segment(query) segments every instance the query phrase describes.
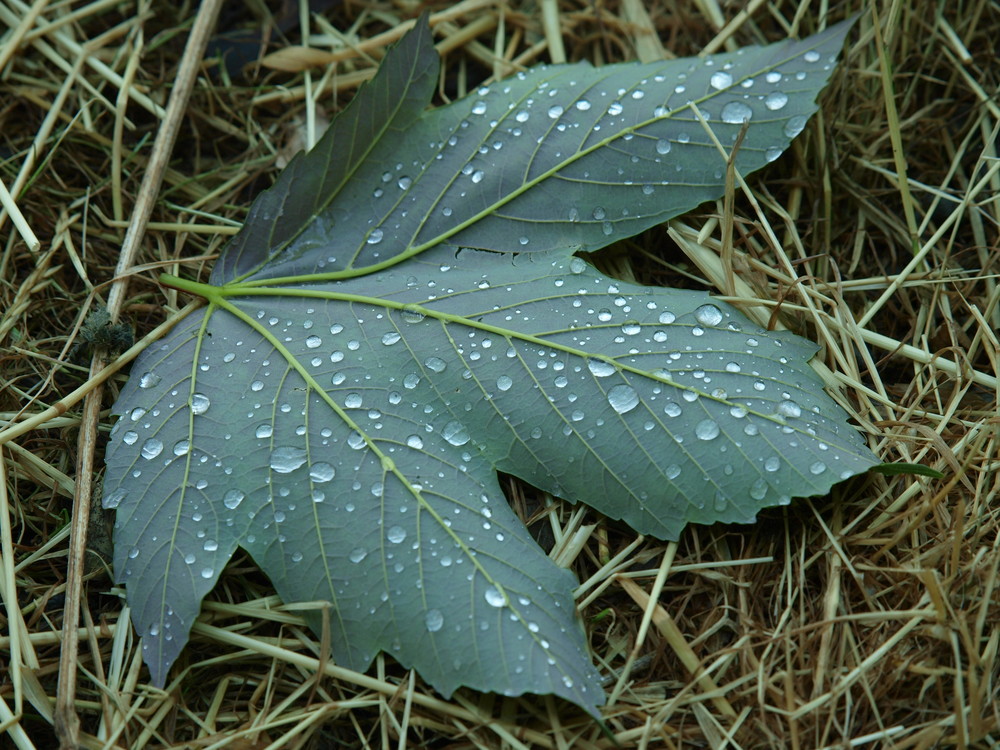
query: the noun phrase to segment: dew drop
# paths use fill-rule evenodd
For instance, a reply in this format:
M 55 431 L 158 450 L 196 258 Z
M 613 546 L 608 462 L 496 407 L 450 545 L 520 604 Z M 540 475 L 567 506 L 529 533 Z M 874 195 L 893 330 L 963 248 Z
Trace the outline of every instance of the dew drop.
M 587 269 L 587 263 L 581 258 L 575 256 L 570 260 L 569 269 L 572 274 L 581 274 Z
M 420 381 L 420 377 L 414 373 L 410 373 L 404 377 L 403 384 L 406 389 L 414 389 L 418 385 Z
M 807 62 L 812 63 L 817 62 L 820 58 L 820 54 L 814 50 L 810 50 L 804 54 L 803 59 Z
M 446 368 L 446 363 L 440 357 L 431 357 L 425 360 L 424 365 L 430 370 L 436 373 L 442 373 Z
M 772 162 L 778 159 L 784 151 L 779 147 L 769 147 L 765 152 L 765 158 L 768 163 Z
M 564 110 L 563 106 L 556 105 L 552 105 L 547 111 L 548 116 L 552 119 L 557 119 L 563 114 Z
M 611 363 L 605 360 L 599 359 L 588 359 L 588 368 L 593 375 L 597 377 L 607 377 L 617 373 L 617 368 Z
M 797 418 L 801 416 L 801 408 L 795 401 L 787 400 L 782 400 L 777 406 L 777 411 L 779 415 L 791 418 Z
M 396 343 L 401 339 L 401 335 L 397 332 L 388 332 L 381 337 L 381 342 L 383 345 L 390 346 Z
M 358 563 L 365 559 L 367 555 L 367 549 L 363 547 L 357 547 L 352 550 L 349 554 L 349 560 L 354 563 Z
M 320 483 L 324 483 L 332 480 L 335 475 L 335 468 L 327 462 L 318 462 L 310 465 L 310 477 L 313 482 Z
M 311 335 L 305 341 L 306 347 L 312 349 L 317 348 L 322 345 L 322 340 L 319 336 Z
M 150 438 L 144 442 L 140 451 L 143 458 L 147 459 L 152 459 L 158 456 L 163 451 L 163 443 L 159 440 L 155 438 Z
M 105 496 L 102 501 L 102 506 L 107 509 L 113 509 L 117 508 L 128 493 L 126 489 L 119 488 Z
M 374 228 L 371 232 L 367 238 L 366 243 L 370 245 L 374 245 L 380 243 L 383 238 L 383 230 L 379 228 Z
M 606 215 L 606 210 L 602 207 L 598 206 L 593 209 L 592 214 L 594 219 L 599 221 L 605 219 Z
M 407 437 L 406 441 L 406 445 L 411 448 L 418 450 L 423 449 L 423 441 L 421 437 L 415 434 Z
M 245 497 L 245 493 L 238 489 L 232 489 L 227 491 L 223 498 L 223 503 L 225 507 L 231 510 L 236 509 L 241 504 Z
M 655 146 L 656 152 L 662 155 L 668 154 L 671 149 L 671 144 L 669 140 L 665 139 L 658 139 Z
M 798 115 L 789 119 L 786 123 L 783 130 L 784 134 L 789 138 L 794 138 L 800 134 L 806 125 L 807 119 L 805 116 Z
M 138 440 L 139 436 L 137 432 L 129 430 L 123 434 L 123 442 L 128 445 L 134 445 Z
M 771 456 L 764 461 L 764 467 L 766 471 L 771 472 L 775 472 L 779 470 L 780 466 L 780 459 L 776 456 Z
M 818 475 L 826 471 L 826 464 L 820 461 L 816 461 L 810 465 L 810 472 L 814 475 Z
M 720 116 L 723 122 L 734 124 L 740 124 L 751 119 L 753 114 L 752 109 L 745 103 L 738 101 L 734 101 L 726 104 L 722 109 Z
M 203 568 L 200 574 L 203 579 L 211 579 L 214 574 L 213 568 Z
M 672 323 L 676 320 L 676 316 L 672 312 L 668 311 L 664 311 L 659 315 L 658 320 L 661 324 L 668 325 Z
M 139 387 L 145 389 L 153 388 L 161 381 L 161 377 L 155 373 L 151 372 L 146 372 L 139 377 Z
M 492 585 L 486 588 L 483 596 L 489 605 L 498 608 L 504 606 L 506 602 L 506 597 Z
M 470 113 L 477 115 L 483 115 L 487 110 L 487 105 L 485 101 L 479 100 L 474 103 Z
M 461 446 L 469 442 L 470 438 L 464 425 L 457 421 L 450 421 L 444 427 L 442 431 L 442 435 L 446 441 L 455 446 Z
M 400 526 L 396 525 L 389 528 L 386 534 L 386 537 L 388 541 L 394 544 L 398 544 L 404 541 L 406 537 L 406 531 Z
M 706 419 L 699 422 L 695 428 L 695 436 L 701 440 L 706 441 L 714 439 L 720 434 L 720 429 L 718 424 L 714 420 Z
M 713 74 L 710 79 L 710 85 L 717 90 L 721 90 L 732 86 L 733 82 L 733 78 L 728 72 L 718 71 Z
M 260 439 L 265 439 L 271 437 L 273 433 L 273 428 L 271 424 L 265 424 L 258 425 L 255 431 L 255 436 Z
M 622 332 L 630 336 L 639 334 L 642 330 L 640 324 L 635 321 L 626 321 L 621 328 Z
M 286 446 L 277 448 L 271 453 L 269 465 L 272 470 L 278 473 L 285 474 L 290 473 L 302 466 L 307 460 L 306 450 L 299 448 Z
M 633 387 L 629 385 L 621 384 L 613 387 L 608 391 L 607 398 L 609 403 L 615 411 L 621 414 L 627 413 L 636 407 L 640 401 L 637 393 Z
M 768 486 L 766 481 L 762 478 L 757 478 L 751 486 L 749 493 L 751 498 L 758 501 L 763 500 L 766 495 Z
M 764 102 L 768 110 L 775 111 L 782 109 L 787 103 L 788 99 L 787 95 L 781 92 L 772 92 L 766 96 Z
M 579 99 L 574 105 L 577 110 L 582 111 L 586 111 L 590 109 L 592 105 L 588 100 L 584 99 Z
M 366 439 L 358 431 L 354 430 L 349 435 L 347 441 L 349 447 L 354 450 L 360 450 L 366 447 Z
M 183 439 L 176 442 L 171 451 L 177 456 L 182 456 L 187 454 L 190 450 L 190 441 L 186 439 Z
M 607 111 L 609 115 L 614 116 L 620 115 L 623 110 L 623 105 L 619 102 L 612 102 L 609 106 Z
M 426 629 L 430 632 L 437 632 L 443 627 L 444 621 L 444 617 L 440 610 L 432 609 L 426 613 L 425 620 Z
M 697 308 L 694 312 L 695 319 L 702 325 L 711 326 L 717 326 L 723 321 L 723 315 L 720 309 L 714 305 L 710 304 L 706 304 Z
M 513 385 L 513 381 L 508 375 L 502 375 L 497 378 L 496 384 L 498 389 L 501 391 L 506 391 L 510 389 Z
M 211 404 L 210 400 L 206 395 L 199 393 L 194 393 L 191 398 L 191 412 L 196 415 L 204 414 L 209 408 Z
M 676 402 L 667 402 L 664 406 L 664 412 L 667 416 L 672 417 L 676 417 L 681 415 L 682 411 L 680 406 Z

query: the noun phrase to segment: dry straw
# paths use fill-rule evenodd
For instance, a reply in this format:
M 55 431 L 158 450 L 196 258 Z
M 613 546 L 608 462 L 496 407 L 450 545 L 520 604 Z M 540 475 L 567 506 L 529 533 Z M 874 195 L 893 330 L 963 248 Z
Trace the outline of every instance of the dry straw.
M 831 495 L 763 512 L 756 526 L 691 527 L 675 545 L 638 538 L 625 527 L 510 482 L 511 502 L 558 562 L 578 574 L 578 601 L 609 696 L 604 731 L 571 706 L 547 698 L 505 699 L 462 690 L 447 702 L 387 657 L 360 675 L 330 662 L 324 642 L 304 626 L 301 605 L 283 606 L 248 558 L 236 558 L 211 596 L 165 691 L 150 688 L 123 600 L 109 578 L 105 518 L 81 510 L 99 476 L 110 406 L 129 360 L 173 323 L 187 301 L 155 285 L 160 270 L 201 277 L 295 138 L 315 139 L 325 118 L 343 106 L 425 3 L 318 2 L 273 17 L 262 3 L 230 4 L 213 30 L 220 42 L 241 30 L 247 66 L 199 67 L 190 92 L 184 91 L 185 44 L 211 26 L 207 8 L 142 0 L 81 3 L 5 0 L 0 3 L 0 582 L 6 676 L 0 684 L 0 732 L 11 747 L 178 748 L 466 747 L 471 748 L 771 748 L 993 746 L 1000 741 L 998 447 L 1000 133 L 1000 10 L 987 0 L 966 3 L 753 1 L 742 6 L 706 0 L 429 4 L 443 61 L 440 101 L 537 62 L 586 59 L 597 63 L 691 55 L 806 34 L 860 10 L 863 14 L 819 112 L 782 160 L 747 180 L 732 172 L 727 198 L 601 255 L 605 268 L 642 282 L 712 288 L 767 325 L 794 329 L 823 345 L 816 367 L 886 461 L 918 461 L 945 473 L 944 479 L 869 476 L 837 486 Z M 142 340 L 106 368 L 81 366 L 68 356 L 89 309 L 110 299 Z M 179 127 L 179 145 L 155 145 L 159 130 Z M 129 226 L 136 255 L 119 258 Z

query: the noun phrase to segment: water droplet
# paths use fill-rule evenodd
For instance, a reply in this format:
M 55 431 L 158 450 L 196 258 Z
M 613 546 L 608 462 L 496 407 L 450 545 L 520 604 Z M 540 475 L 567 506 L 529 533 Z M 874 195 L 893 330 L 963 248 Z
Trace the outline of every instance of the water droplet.
M 443 372 L 446 368 L 446 363 L 440 357 L 431 357 L 424 361 L 424 364 L 427 368 L 436 373 Z
M 783 149 L 779 147 L 769 147 L 765 152 L 765 158 L 767 162 L 772 162 L 779 158 L 783 152 Z
M 352 409 L 361 408 L 363 401 L 362 395 L 356 392 L 347 393 L 344 403 L 346 408 Z
M 621 414 L 627 413 L 636 407 L 639 402 L 638 394 L 632 386 L 621 384 L 613 387 L 608 391 L 607 398 L 609 403 L 615 411 Z
M 190 441 L 186 439 L 183 439 L 176 442 L 171 451 L 177 456 L 182 456 L 187 454 L 190 450 Z
M 504 606 L 506 602 L 506 597 L 492 585 L 486 588 L 483 596 L 489 605 L 498 608 Z
M 780 82 L 782 78 L 782 74 L 776 71 L 771 71 L 766 74 L 765 79 L 768 83 L 774 84 Z
M 789 119 L 786 123 L 783 130 L 784 134 L 789 138 L 794 138 L 800 134 L 806 125 L 807 120 L 806 116 L 798 115 Z
M 400 526 L 396 525 L 389 528 L 386 534 L 386 537 L 388 541 L 394 544 L 398 544 L 404 541 L 407 535 L 405 530 Z
M 409 435 L 406 440 L 406 445 L 411 448 L 418 450 L 423 449 L 423 441 L 421 437 L 417 435 Z
M 719 425 L 713 420 L 706 419 L 699 422 L 695 428 L 695 435 L 700 439 L 706 441 L 716 438 L 720 433 Z
M 711 304 L 706 304 L 697 308 L 694 312 L 695 319 L 701 324 L 707 326 L 717 326 L 723 321 L 723 314 L 719 308 Z
M 273 471 L 283 474 L 290 473 L 300 467 L 306 462 L 307 458 L 306 450 L 299 448 L 286 446 L 277 448 L 271 453 L 269 466 Z
M 814 50 L 810 50 L 804 54 L 803 59 L 807 62 L 812 63 L 817 62 L 820 58 L 820 54 Z
M 107 509 L 113 509 L 117 508 L 128 493 L 126 489 L 119 488 L 105 496 L 102 501 L 103 507 Z
M 203 579 L 211 579 L 214 574 L 213 568 L 203 568 L 200 574 Z
M 444 427 L 442 431 L 442 435 L 446 441 L 455 446 L 461 446 L 469 442 L 470 438 L 464 425 L 457 421 L 450 421 Z
M 515 115 L 515 120 L 520 123 L 525 123 L 530 117 L 530 113 L 525 110 L 519 110 Z
M 374 228 L 371 232 L 367 238 L 366 243 L 370 245 L 378 244 L 383 238 L 383 230 L 379 228 Z
M 782 109 L 787 103 L 788 99 L 787 95 L 781 92 L 772 92 L 766 96 L 764 102 L 768 110 L 775 111 Z
M 485 101 L 479 100 L 474 103 L 470 113 L 477 115 L 483 115 L 487 110 L 487 105 Z
M 432 609 L 427 612 L 425 619 L 425 624 L 429 632 L 437 632 L 442 628 L 444 621 L 444 617 L 440 610 Z
M 626 321 L 621 328 L 622 332 L 628 335 L 637 335 L 642 331 L 641 327 L 639 323 L 635 321 Z
M 764 462 L 764 467 L 766 471 L 771 472 L 775 472 L 779 470 L 780 466 L 780 459 L 776 456 L 772 456 L 767 458 Z
M 734 101 L 726 104 L 722 109 L 720 116 L 723 122 L 734 124 L 741 124 L 745 121 L 749 121 L 752 117 L 753 113 L 752 109 L 744 102 Z
M 161 377 L 153 372 L 147 372 L 139 377 L 139 387 L 144 389 L 153 388 L 161 381 Z
M 723 493 L 720 491 L 715 495 L 713 508 L 717 512 L 722 512 L 726 509 L 727 503 L 727 499 Z
M 609 115 L 614 116 L 620 115 L 623 111 L 623 107 L 621 103 L 616 101 L 610 104 L 607 111 Z
M 271 437 L 273 433 L 273 428 L 271 424 L 265 424 L 258 425 L 255 431 L 255 436 L 260 439 L 265 439 Z
M 352 550 L 349 554 L 349 560 L 354 563 L 358 563 L 362 561 L 367 555 L 367 549 L 363 547 L 357 547 Z
M 204 551 L 216 551 L 218 548 L 218 544 L 216 540 L 210 539 L 204 542 L 203 547 Z
M 160 440 L 153 438 L 149 438 L 143 444 L 141 450 L 142 457 L 148 460 L 156 457 L 163 451 L 163 444 Z
M 485 172 L 482 170 L 474 170 L 471 176 L 472 183 L 481 183 L 485 176 Z
M 655 146 L 656 152 L 662 155 L 668 154 L 671 149 L 671 144 L 669 140 L 665 139 L 658 139 Z
M 593 209 L 592 214 L 594 219 L 599 221 L 605 219 L 606 215 L 606 210 L 602 207 L 598 206 Z
M 223 503 L 225 507 L 232 510 L 237 508 L 241 504 L 245 497 L 245 493 L 238 489 L 232 489 L 227 491 L 223 498 Z
M 402 190 L 406 190 L 410 187 L 412 183 L 412 179 L 403 175 L 397 182 L 398 187 Z
M 562 681 L 566 688 L 570 688 L 570 689 L 574 686 L 574 682 L 572 678 L 567 675 L 562 675 Z
M 751 498 L 758 501 L 763 500 L 766 495 L 768 487 L 767 482 L 762 478 L 757 478 L 751 486 L 749 493 Z
M 408 323 L 420 323 L 425 317 L 425 315 L 417 305 L 405 305 L 402 311 L 403 320 Z M 442 272 L 446 271 L 447 267 L 442 267 Z
M 558 119 L 563 113 L 565 109 L 561 106 L 557 105 L 553 105 L 548 109 L 547 113 L 549 117 L 553 119 Z
M 667 402 L 664 406 L 664 412 L 667 416 L 674 417 L 680 416 L 682 412 L 681 407 L 677 403 L 670 401 L 672 402 Z
M 396 343 L 401 339 L 401 335 L 396 332 L 388 332 L 381 337 L 381 342 L 383 345 L 390 346 Z
M 412 373 L 405 376 L 403 380 L 403 384 L 406 389 L 414 389 L 418 385 L 420 381 L 420 377 L 414 373 Z
M 332 480 L 335 475 L 335 468 L 327 462 L 318 462 L 310 465 L 310 477 L 313 482 L 320 483 L 324 483 Z
M 593 375 L 597 377 L 607 377 L 614 374 L 617 370 L 613 363 L 600 359 L 588 359 L 588 368 Z
M 824 472 L 827 468 L 824 462 L 818 461 L 810 464 L 810 472 L 814 475 L 818 475 Z
M 124 433 L 122 438 L 124 443 L 128 445 L 132 445 L 136 443 L 139 437 L 138 433 L 130 430 Z
M 211 404 L 210 400 L 206 395 L 199 393 L 194 393 L 191 398 L 191 412 L 196 415 L 204 414 L 209 408 Z
M 717 90 L 721 90 L 732 86 L 733 82 L 733 78 L 728 72 L 718 71 L 713 74 L 710 79 L 710 85 Z
M 502 375 L 497 378 L 496 384 L 498 389 L 501 391 L 506 391 L 510 389 L 513 385 L 513 381 L 508 375 Z
M 347 442 L 349 447 L 354 450 L 360 450 L 366 447 L 366 441 L 363 435 L 361 435 L 357 430 L 352 430 L 348 437 Z
M 796 402 L 789 400 L 782 400 L 777 406 L 777 413 L 783 417 L 797 418 L 801 416 L 801 407 Z
M 664 311 L 659 315 L 658 320 L 661 324 L 668 325 L 672 323 L 676 320 L 676 316 L 672 312 L 668 311 Z
M 581 111 L 586 111 L 590 109 L 592 105 L 589 101 L 585 99 L 581 99 L 576 102 L 574 106 Z
M 733 405 L 729 411 L 731 416 L 738 419 L 744 418 L 747 415 L 748 411 L 746 408 L 738 405 Z

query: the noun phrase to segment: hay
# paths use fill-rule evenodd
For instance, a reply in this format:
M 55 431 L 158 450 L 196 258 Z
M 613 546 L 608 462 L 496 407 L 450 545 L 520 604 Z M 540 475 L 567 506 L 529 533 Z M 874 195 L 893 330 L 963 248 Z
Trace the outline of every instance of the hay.
M 99 0 L 86 4 L 9 0 L 1 7 L 0 212 L 0 589 L 5 607 L 0 649 L 8 667 L 0 692 L 0 730 L 13 748 L 55 748 L 57 723 L 68 741 L 89 747 L 770 748 L 992 746 L 1000 742 L 998 440 L 1000 163 L 997 159 L 1000 11 L 987 0 L 952 5 L 875 2 L 877 14 L 858 0 L 835 4 L 829 22 L 866 9 L 817 115 L 783 158 L 725 199 L 603 254 L 605 267 L 645 282 L 712 288 L 771 326 L 792 328 L 822 344 L 819 369 L 885 460 L 921 462 L 945 473 L 944 479 L 871 475 L 836 486 L 831 495 L 765 511 L 755 526 L 690 527 L 676 545 L 638 539 L 629 529 L 511 482 L 514 506 L 582 581 L 577 593 L 596 661 L 608 680 L 607 734 L 571 706 L 546 698 L 504 699 L 463 690 L 447 702 L 387 657 L 362 676 L 332 663 L 295 608 L 277 602 L 265 578 L 244 556 L 235 558 L 210 598 L 165 692 L 147 686 L 138 643 L 108 574 L 104 517 L 83 512 L 101 463 L 110 406 L 131 358 L 170 325 L 187 301 L 154 282 L 159 271 L 201 275 L 298 138 L 308 143 L 366 79 L 422 3 L 319 2 L 321 16 L 289 3 L 274 15 L 260 4 L 226 6 L 210 48 L 246 54 L 247 65 L 200 70 L 179 111 L 169 107 L 189 35 L 203 24 L 189 5 Z M 500 3 L 435 4 L 436 39 L 444 58 L 440 101 L 540 61 L 589 59 L 597 63 L 695 54 L 814 32 L 824 3 L 786 0 L 720 6 L 714 0 Z M 89 310 L 106 302 L 136 328 L 139 343 L 98 374 L 69 357 Z M 77 540 L 89 524 L 92 551 L 68 574 L 71 525 Z M 182 135 L 176 146 L 153 144 L 158 132 L 173 123 Z M 147 201 L 151 212 L 145 228 L 133 215 Z M 60 664 L 60 642 L 79 643 Z M 312 31 L 304 46 L 298 29 L 304 17 Z

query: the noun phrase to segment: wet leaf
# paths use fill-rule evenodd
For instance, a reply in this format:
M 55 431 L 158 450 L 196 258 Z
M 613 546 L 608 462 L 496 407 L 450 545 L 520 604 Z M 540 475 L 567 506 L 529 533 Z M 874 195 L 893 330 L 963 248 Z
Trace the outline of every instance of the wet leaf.
M 209 302 L 141 356 L 119 402 L 107 458 L 104 505 L 117 510 L 115 570 L 124 583 L 154 683 L 163 685 L 207 593 L 238 546 L 252 554 L 285 601 L 329 601 L 334 657 L 360 671 L 383 649 L 448 696 L 461 685 L 505 694 L 554 693 L 594 713 L 605 697 L 572 602 L 573 577 L 546 557 L 511 511 L 498 485 L 496 470 L 507 471 L 572 502 L 585 502 L 645 534 L 675 540 L 687 522 L 751 522 L 760 508 L 815 494 L 878 463 L 807 363 L 817 347 L 793 335 L 760 330 L 733 308 L 703 293 L 638 286 L 604 276 L 572 252 L 600 247 L 721 193 L 723 160 L 685 103 L 692 97 L 722 144 L 731 142 L 747 115 L 751 124 L 738 160 L 744 172 L 763 165 L 804 125 L 847 29 L 843 25 L 815 38 L 699 60 L 593 69 L 583 64 L 539 69 L 448 107 L 424 113 L 438 70 L 425 24 L 399 45 L 311 154 L 297 159 L 253 206 L 245 228 L 224 251 L 207 285 L 168 277 L 164 281 Z

